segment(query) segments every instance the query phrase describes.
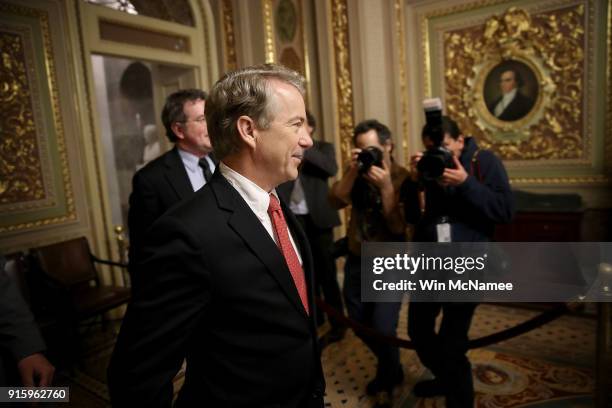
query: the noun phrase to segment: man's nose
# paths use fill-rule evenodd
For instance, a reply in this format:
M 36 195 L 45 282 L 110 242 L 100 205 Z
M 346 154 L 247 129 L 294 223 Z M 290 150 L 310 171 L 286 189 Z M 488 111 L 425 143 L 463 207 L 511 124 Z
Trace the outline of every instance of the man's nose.
M 301 134 L 299 141 L 300 146 L 301 146 L 306 149 L 310 148 L 313 144 L 313 140 L 309 133 L 306 131 L 305 127 L 302 127 Z

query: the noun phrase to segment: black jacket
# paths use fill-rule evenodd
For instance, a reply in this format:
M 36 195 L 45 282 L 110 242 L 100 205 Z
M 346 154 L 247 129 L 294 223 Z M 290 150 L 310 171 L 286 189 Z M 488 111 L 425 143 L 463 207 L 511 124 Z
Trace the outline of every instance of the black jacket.
M 147 275 L 128 308 L 109 367 L 109 388 L 113 407 L 169 407 L 172 399 L 172 380 L 185 357 L 187 362 L 185 381 L 177 400 L 176 407 L 323 408 L 324 383 L 315 328 L 312 282 L 312 259 L 307 240 L 290 211 L 283 205 L 283 213 L 301 254 L 308 287 L 310 315 L 306 314 L 286 262 L 274 241 L 240 195 L 217 170 L 210 182 L 188 199 L 167 212 L 152 227 L 147 234 L 142 261 L 136 268 Z
M 468 137 L 459 160 L 468 173 L 466 181 L 459 186 L 443 188 L 434 181 L 424 184 L 425 192 L 426 212 L 421 217 L 417 194 L 418 184 L 411 180 L 406 181 L 402 189 L 402 196 L 404 197 L 407 221 L 417 225 L 414 240 L 426 242 L 436 240 L 436 225 L 442 216 L 448 217 L 451 225 L 451 239 L 455 242 L 469 242 L 488 241 L 493 238 L 495 224 L 511 222 L 514 211 L 513 197 L 505 169 L 501 161 L 490 150 L 479 150 L 473 138 Z M 471 162 L 477 149 L 476 162 Z
M 9 373 L 16 371 L 17 362 L 28 356 L 45 350 L 45 344 L 34 318 L 22 296 L 16 283 L 4 270 L 4 260 L 3 256 L 0 260 L 0 386 L 8 386 L 10 377 Z
M 193 189 L 188 176 L 176 147 L 149 163 L 144 167 L 135 173 L 132 182 L 132 192 L 129 199 L 128 224 L 130 247 L 130 253 L 129 257 L 132 265 L 135 261 L 144 235 L 153 222 L 172 206 L 193 194 Z
M 321 229 L 327 229 L 340 225 L 340 221 L 337 210 L 330 205 L 328 201 L 328 179 L 336 175 L 338 168 L 336 163 L 334 146 L 327 142 L 315 141 L 312 147 L 305 152 L 304 157 L 304 162 L 299 171 L 299 176 L 304 192 L 306 201 L 311 219 L 316 226 Z M 295 181 L 290 181 L 279 186 L 277 189 L 279 196 L 289 204 Z
M 529 97 L 525 96 L 519 92 L 517 92 L 514 98 L 508 106 L 503 110 L 498 119 L 505 121 L 514 121 L 518 120 L 522 118 L 529 113 L 533 106 L 535 101 Z M 495 108 L 502 98 L 501 96 L 500 98 L 496 99 L 493 104 L 489 106 L 489 109 L 492 114 L 495 115 Z
M 153 223 L 156 220 L 170 208 L 185 199 L 192 196 L 194 192 L 177 147 L 174 148 L 152 161 L 135 173 L 132 183 L 132 192 L 129 199 L 128 224 L 130 244 L 130 252 L 129 256 L 131 267 L 138 261 L 138 254 L 144 235 Z

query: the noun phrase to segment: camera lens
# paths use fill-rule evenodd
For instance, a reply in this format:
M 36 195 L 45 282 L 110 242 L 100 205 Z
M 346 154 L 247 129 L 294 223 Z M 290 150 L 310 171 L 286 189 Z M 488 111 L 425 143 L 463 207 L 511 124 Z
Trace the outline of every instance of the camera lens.
M 417 165 L 417 169 L 421 174 L 424 179 L 429 180 L 433 180 L 439 178 L 444 172 L 445 167 L 445 163 L 444 159 L 441 155 L 425 154 L 419 161 Z
M 378 148 L 373 146 L 369 146 L 360 152 L 357 158 L 359 172 L 363 174 L 369 170 L 372 165 L 382 167 L 383 152 Z

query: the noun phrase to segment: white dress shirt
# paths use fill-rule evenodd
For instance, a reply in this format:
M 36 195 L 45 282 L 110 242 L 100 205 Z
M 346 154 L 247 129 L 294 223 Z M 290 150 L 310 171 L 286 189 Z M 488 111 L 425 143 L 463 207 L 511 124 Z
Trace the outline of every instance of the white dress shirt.
M 278 246 L 278 239 L 275 235 L 271 219 L 268 213 L 269 202 L 270 200 L 269 193 L 264 190 L 247 178 L 230 168 L 222 161 L 219 165 L 219 171 L 236 190 L 245 201 L 249 207 L 260 221 L 270 236 Z M 288 234 L 292 245 L 298 257 L 300 264 L 302 264 L 302 258 L 290 230 L 288 228 Z M 278 197 L 275 188 L 271 193 Z
M 502 99 L 498 103 L 495 107 L 494 112 L 496 117 L 499 117 L 503 112 L 506 108 L 512 101 L 515 97 L 517 92 L 517 88 L 514 88 L 509 92 L 503 95 Z
M 203 170 L 199 165 L 199 157 L 189 152 L 183 150 L 179 148 L 178 151 L 187 173 L 194 192 L 197 191 L 205 185 L 206 181 L 204 177 Z M 211 174 L 215 172 L 215 167 L 214 163 L 210 157 L 206 154 L 205 159 L 208 161 Z

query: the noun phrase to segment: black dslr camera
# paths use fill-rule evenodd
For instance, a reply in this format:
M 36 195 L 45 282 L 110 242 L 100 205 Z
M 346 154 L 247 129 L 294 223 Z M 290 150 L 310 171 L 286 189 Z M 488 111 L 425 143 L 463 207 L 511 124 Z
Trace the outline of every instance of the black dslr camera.
M 355 182 L 351 191 L 351 200 L 354 207 L 358 209 L 378 212 L 382 204 L 380 193 L 377 188 L 369 183 L 361 176 Z M 367 173 L 369 169 L 373 166 L 383 167 L 383 152 L 378 147 L 370 146 L 362 150 L 357 156 L 358 174 L 362 176 Z
M 373 146 L 369 146 L 360 152 L 357 157 L 358 171 L 360 174 L 364 174 L 373 166 L 382 167 L 383 153 L 379 148 Z
M 423 105 L 426 118 L 426 124 L 423 132 L 423 136 L 427 136 L 432 142 L 432 146 L 427 149 L 422 157 L 417 164 L 417 168 L 422 178 L 427 181 L 435 180 L 442 176 L 445 168 L 454 168 L 453 153 L 443 146 L 444 134 L 442 123 L 442 105 L 439 98 L 425 99 Z

